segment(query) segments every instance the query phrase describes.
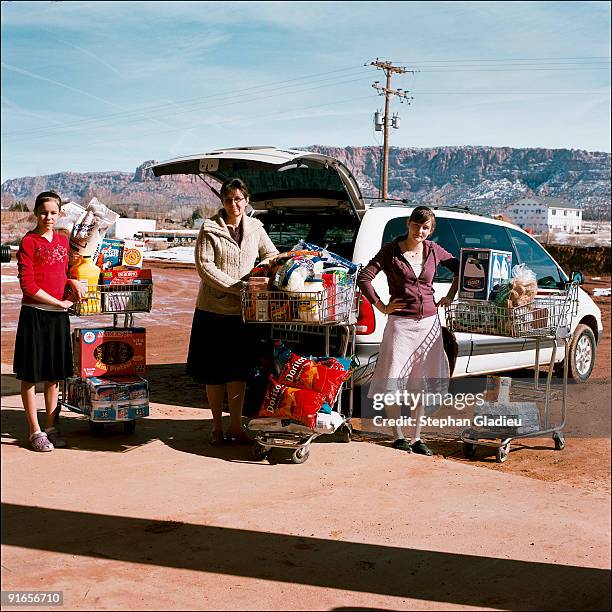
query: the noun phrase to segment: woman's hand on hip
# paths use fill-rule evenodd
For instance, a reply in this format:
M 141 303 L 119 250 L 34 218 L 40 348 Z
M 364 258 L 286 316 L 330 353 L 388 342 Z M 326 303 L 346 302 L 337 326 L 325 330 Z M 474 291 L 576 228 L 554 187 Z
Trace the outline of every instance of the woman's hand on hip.
M 406 300 L 399 298 L 394 298 L 386 305 L 381 301 L 376 305 L 381 312 L 386 315 L 393 313 L 397 310 L 403 310 L 406 306 Z

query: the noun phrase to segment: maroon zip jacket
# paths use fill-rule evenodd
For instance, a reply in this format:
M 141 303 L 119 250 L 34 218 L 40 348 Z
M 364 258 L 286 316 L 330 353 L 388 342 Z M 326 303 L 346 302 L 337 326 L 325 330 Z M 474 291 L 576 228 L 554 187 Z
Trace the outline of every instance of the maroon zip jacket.
M 416 319 L 426 318 L 435 314 L 437 310 L 434 299 L 433 280 L 437 268 L 440 264 L 449 269 L 453 274 L 457 275 L 459 270 L 459 260 L 436 243 L 426 240 L 424 244 L 423 264 L 421 273 L 417 279 L 410 264 L 403 255 L 399 246 L 400 242 L 406 239 L 406 234 L 384 245 L 380 250 L 360 272 L 357 281 L 360 289 L 371 304 L 380 299 L 372 285 L 372 281 L 381 270 L 387 277 L 391 299 L 398 298 L 406 301 L 407 305 L 405 309 L 394 311 L 391 315 L 400 316 Z

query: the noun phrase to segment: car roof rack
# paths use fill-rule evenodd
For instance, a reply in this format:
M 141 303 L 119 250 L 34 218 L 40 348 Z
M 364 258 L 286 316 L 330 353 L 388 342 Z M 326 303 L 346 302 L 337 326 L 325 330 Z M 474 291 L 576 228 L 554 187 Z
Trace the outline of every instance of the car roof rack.
M 365 198 L 365 200 L 376 200 L 370 204 L 370 208 L 374 207 L 389 206 L 408 206 L 413 207 L 421 205 L 417 202 L 405 199 L 385 198 L 386 199 L 378 198 Z M 471 210 L 469 207 L 465 206 L 441 205 L 425 205 L 433 210 L 447 210 L 463 212 L 483 216 L 479 213 Z

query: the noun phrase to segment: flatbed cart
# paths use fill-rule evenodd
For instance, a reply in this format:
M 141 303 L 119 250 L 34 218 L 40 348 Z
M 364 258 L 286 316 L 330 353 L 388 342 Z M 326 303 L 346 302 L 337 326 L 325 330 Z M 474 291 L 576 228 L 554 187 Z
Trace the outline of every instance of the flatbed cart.
M 99 285 L 88 291 L 87 296 L 80 301 L 75 303 L 69 311 L 70 315 L 80 317 L 102 315 L 113 315 L 113 328 L 119 329 L 133 327 L 134 319 L 134 313 L 143 312 L 150 312 L 152 305 L 152 284 L 146 285 Z M 99 435 L 104 431 L 104 424 L 122 422 L 124 433 L 134 433 L 136 425 L 136 419 L 148 415 L 138 408 L 128 410 L 123 418 L 109 418 L 108 412 L 102 411 L 98 414 L 94 414 L 87 406 L 69 402 L 67 391 L 67 382 L 65 379 L 60 386 L 59 399 L 54 421 L 58 421 L 62 407 L 87 417 L 90 428 L 94 434 Z
M 496 462 L 503 463 L 508 457 L 512 440 L 552 434 L 555 450 L 561 450 L 565 447 L 564 429 L 567 412 L 567 393 L 570 333 L 572 318 L 577 313 L 578 303 L 577 295 L 579 283 L 570 281 L 564 290 L 536 297 L 531 304 L 512 308 L 501 307 L 485 301 L 458 299 L 446 308 L 446 323 L 449 330 L 503 336 L 534 339 L 536 344 L 535 367 L 533 383 L 523 382 L 513 382 L 509 400 L 513 402 L 527 401 L 543 403 L 543 416 L 541 425 L 533 431 L 509 435 L 501 430 L 470 427 L 461 433 L 464 454 L 468 459 L 475 456 L 477 446 L 488 446 L 496 449 Z M 559 340 L 564 344 L 564 360 L 561 390 L 552 390 L 551 385 Z M 539 381 L 540 351 L 542 340 L 553 344 L 545 385 Z M 550 424 L 549 411 L 551 400 L 561 400 L 561 421 L 556 424 Z
M 331 331 L 337 331 L 340 335 L 336 357 L 353 356 L 355 351 L 355 336 L 358 307 L 358 295 L 356 291 L 356 273 L 347 277 L 349 281 L 344 285 L 336 285 L 333 294 L 321 292 L 252 291 L 247 288 L 243 289 L 241 296 L 243 320 L 247 323 L 264 323 L 271 326 L 271 339 L 289 341 L 308 335 L 318 336 L 323 339 L 325 356 L 331 356 Z M 353 403 L 353 384 L 352 375 L 341 385 L 331 409 L 341 415 L 341 421 L 333 431 L 327 432 L 312 431 L 305 426 L 288 426 L 294 431 L 250 430 L 255 432 L 253 451 L 254 459 L 261 460 L 267 458 L 275 447 L 292 451 L 291 461 L 296 464 L 304 463 L 308 458 L 312 441 L 321 435 L 340 433 L 342 442 L 350 442 L 352 430 L 351 422 Z M 342 393 L 345 386 L 348 391 L 348 408 L 343 410 Z

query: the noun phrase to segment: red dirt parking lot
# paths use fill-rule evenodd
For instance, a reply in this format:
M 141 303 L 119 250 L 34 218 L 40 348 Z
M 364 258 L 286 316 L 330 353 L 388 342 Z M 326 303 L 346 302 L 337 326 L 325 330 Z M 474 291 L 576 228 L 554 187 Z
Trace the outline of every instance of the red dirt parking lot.
M 568 406 L 567 444 L 563 452 L 554 452 L 551 438 L 529 438 L 513 442 L 510 459 L 502 464 L 497 464 L 492 456 L 480 457 L 479 464 L 490 469 L 519 474 L 544 481 L 561 481 L 591 490 L 610 491 L 610 296 L 593 298 L 603 313 L 604 334 L 599 343 L 595 369 L 587 385 L 571 385 Z M 147 357 L 149 366 L 148 375 L 153 399 L 163 403 L 196 407 L 205 405 L 201 389 L 183 374 L 194 304 L 199 281 L 194 268 L 189 264 L 148 264 L 154 275 L 154 297 L 152 313 L 136 315 L 136 324 L 147 327 Z M 20 293 L 16 277 L 15 261 L 2 265 L 2 356 L 3 386 L 10 384 L 13 345 L 20 300 Z M 430 445 L 436 454 L 458 461 L 469 461 L 463 457 L 461 445 L 455 440 L 437 436 L 435 432 L 426 432 Z M 360 419 L 355 419 L 354 440 L 389 445 L 390 441 L 362 430 Z M 580 424 L 594 419 L 601 427 L 602 435 L 571 435 L 572 427 L 577 431 L 581 430 Z M 111 325 L 108 315 L 73 319 L 73 326 Z M 597 278 L 588 278 L 583 288 L 589 292 L 596 288 L 610 287 L 610 275 Z

